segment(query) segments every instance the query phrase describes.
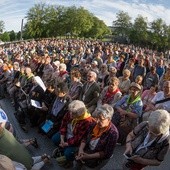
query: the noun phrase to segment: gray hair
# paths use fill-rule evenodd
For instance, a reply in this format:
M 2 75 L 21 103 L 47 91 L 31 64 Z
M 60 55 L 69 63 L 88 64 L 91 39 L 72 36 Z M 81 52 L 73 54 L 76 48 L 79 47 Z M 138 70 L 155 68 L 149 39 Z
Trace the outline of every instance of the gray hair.
M 97 76 L 96 72 L 92 71 L 89 71 L 88 74 L 90 73 L 94 78 L 95 80 L 97 77 Z
M 158 110 L 151 112 L 151 113 L 148 120 L 149 122 L 149 126 L 150 126 L 158 133 L 165 134 L 168 130 L 169 132 L 170 124 L 170 117 L 169 113 L 165 110 Z
M 109 118 L 111 120 L 114 113 L 114 112 L 113 108 L 109 105 L 107 104 L 103 104 L 105 105 L 102 105 L 96 109 L 97 118 L 100 114 L 101 115 L 105 118 Z
M 77 100 L 74 100 L 69 104 L 68 109 L 68 110 L 74 114 L 74 113 L 78 115 L 79 116 L 84 113 L 86 112 L 86 108 L 85 104 L 81 101 Z
M 66 64 L 62 63 L 59 65 L 59 69 L 60 68 L 64 70 L 68 69 L 67 68 Z

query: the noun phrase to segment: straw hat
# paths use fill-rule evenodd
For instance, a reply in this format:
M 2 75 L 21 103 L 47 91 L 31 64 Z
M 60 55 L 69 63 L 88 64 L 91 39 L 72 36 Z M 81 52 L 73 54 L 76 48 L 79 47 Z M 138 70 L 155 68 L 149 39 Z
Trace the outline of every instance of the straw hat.
M 141 90 L 141 86 L 138 84 L 134 82 L 133 81 L 130 85 L 130 89 L 132 87 L 138 88 L 136 89 Z

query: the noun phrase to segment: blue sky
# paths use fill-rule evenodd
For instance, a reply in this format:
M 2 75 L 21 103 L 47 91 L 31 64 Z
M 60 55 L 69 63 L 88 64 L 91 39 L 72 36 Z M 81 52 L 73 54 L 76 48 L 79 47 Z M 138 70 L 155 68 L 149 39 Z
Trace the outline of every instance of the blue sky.
M 119 11 L 123 11 L 128 12 L 128 13 L 132 18 L 132 20 L 138 16 L 138 14 L 143 15 L 141 16 L 147 17 L 149 22 L 153 21 L 154 19 L 161 18 L 166 22 L 166 24 L 170 25 L 170 1 L 168 0 L 0 0 L 0 20 L 3 20 L 5 23 L 5 31 L 9 31 L 13 30 L 15 31 L 19 31 L 21 26 L 21 21 L 26 15 L 29 9 L 34 6 L 34 4 L 41 2 L 48 4 L 55 5 L 71 6 L 73 5 L 78 6 L 76 7 L 82 6 L 98 17 L 98 18 L 103 20 L 108 26 L 112 26 L 112 21 L 116 20 L 116 13 Z M 26 19 L 24 19 L 24 23 L 26 23 Z

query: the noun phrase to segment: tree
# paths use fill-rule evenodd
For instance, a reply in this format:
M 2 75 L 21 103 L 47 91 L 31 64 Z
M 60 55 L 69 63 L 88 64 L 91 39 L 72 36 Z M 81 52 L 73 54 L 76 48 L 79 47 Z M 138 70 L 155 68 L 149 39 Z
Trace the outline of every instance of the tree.
M 163 49 L 165 45 L 166 46 L 167 46 L 168 40 L 168 27 L 165 23 L 160 17 L 159 19 L 155 20 L 154 21 L 150 23 L 150 41 L 154 48 L 159 49 Z
M 39 4 L 37 4 L 28 11 L 27 16 L 27 27 L 25 28 L 28 33 L 31 37 L 37 38 L 42 37 L 46 37 L 46 17 L 45 19 L 46 15 L 46 5 L 41 3 Z
M 11 41 L 17 40 L 16 39 L 16 35 L 14 31 L 15 30 L 13 30 L 9 32 L 10 40 Z
M 133 43 L 140 45 L 146 45 L 148 36 L 148 29 L 147 22 L 147 18 L 145 18 L 140 15 L 138 15 L 138 16 L 135 20 L 131 30 L 130 37 L 130 41 Z
M 19 31 L 16 36 L 17 40 L 20 40 L 21 36 L 21 31 Z
M 10 37 L 8 32 L 4 32 L 0 37 L 1 40 L 5 42 L 6 42 L 10 41 Z
M 4 22 L 2 21 L 0 21 L 0 33 L 2 33 L 4 29 Z
M 90 30 L 93 25 L 93 18 L 92 14 L 91 14 L 86 10 L 83 7 L 77 8 L 74 6 L 66 8 L 64 12 L 63 13 L 62 18 L 61 16 L 59 22 L 61 26 L 62 27 L 65 34 L 68 33 L 70 33 L 72 35 L 82 36 L 87 32 Z
M 58 8 L 54 6 L 47 6 L 49 7 L 45 8 L 45 15 L 46 13 L 45 20 L 46 26 L 45 26 L 47 37 L 50 37 L 57 36 L 57 30 L 56 26 L 57 28 L 58 18 Z
M 104 35 L 112 33 L 111 32 L 111 31 L 102 20 L 100 20 L 96 17 L 94 15 L 93 20 L 93 24 L 92 28 L 91 28 L 86 36 L 87 37 L 98 38 L 102 38 Z
M 121 12 L 118 12 L 116 16 L 117 20 L 113 21 L 114 32 L 115 34 L 120 36 L 129 38 L 129 36 L 131 29 L 132 25 L 131 21 L 131 17 L 129 16 L 127 12 L 119 11 Z

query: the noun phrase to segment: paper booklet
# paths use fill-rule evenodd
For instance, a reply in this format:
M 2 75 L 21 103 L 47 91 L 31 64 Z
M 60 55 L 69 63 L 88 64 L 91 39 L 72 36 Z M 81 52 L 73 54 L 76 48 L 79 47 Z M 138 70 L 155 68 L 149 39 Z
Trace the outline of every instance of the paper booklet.
M 34 100 L 30 99 L 32 100 L 30 101 L 32 106 L 37 107 L 35 108 L 40 108 L 41 110 L 42 107 L 39 101 Z

